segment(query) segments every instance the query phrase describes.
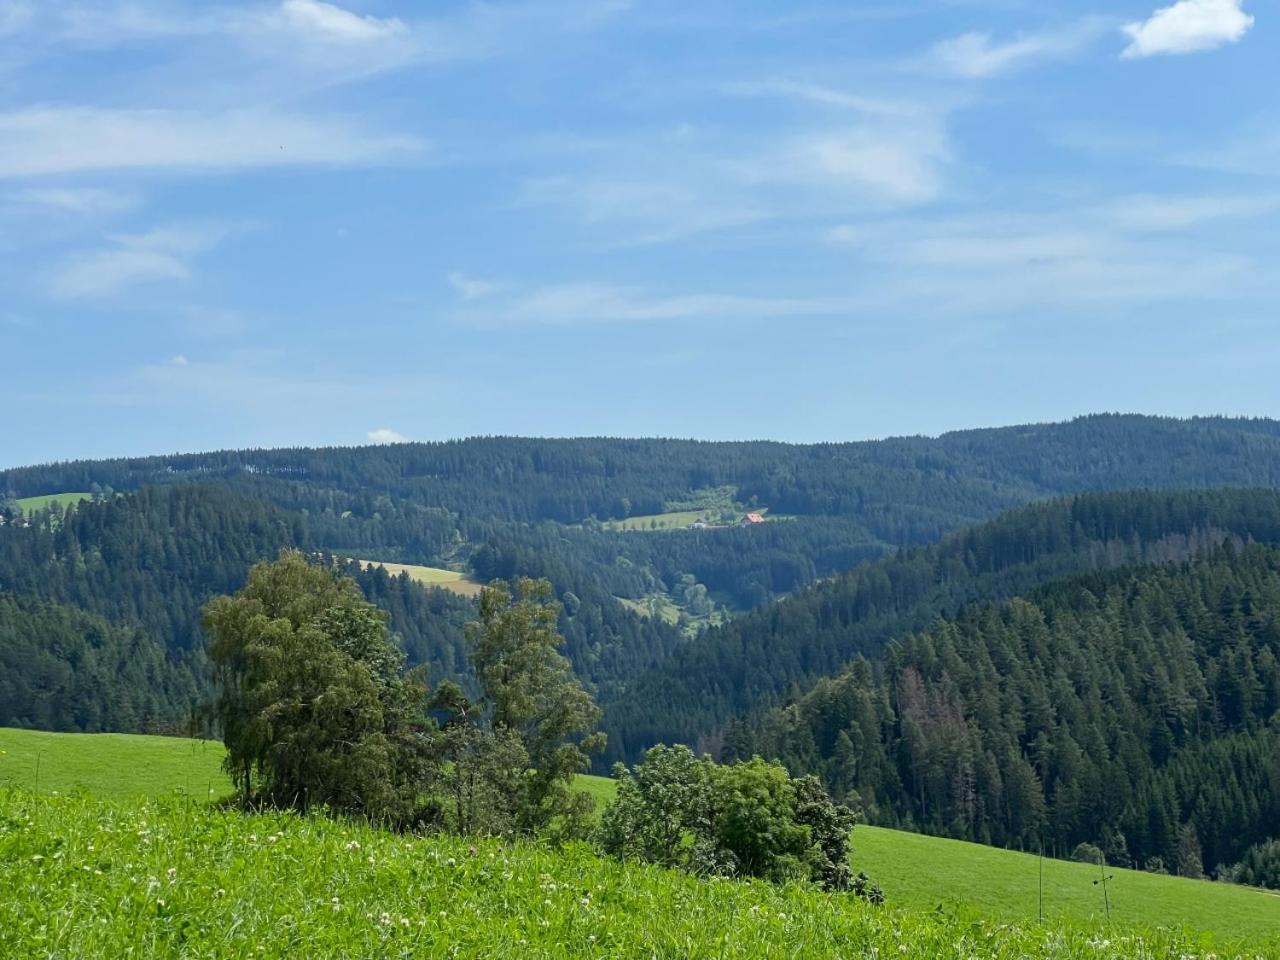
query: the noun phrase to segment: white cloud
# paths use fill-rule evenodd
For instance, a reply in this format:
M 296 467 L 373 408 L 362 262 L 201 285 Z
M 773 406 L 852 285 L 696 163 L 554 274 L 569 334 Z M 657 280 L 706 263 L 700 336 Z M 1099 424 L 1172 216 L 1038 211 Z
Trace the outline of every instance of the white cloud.
M 934 45 L 925 61 L 927 65 L 951 74 L 972 79 L 984 78 L 1007 72 L 1037 61 L 1066 58 L 1078 52 L 1103 31 L 1104 21 L 1100 18 L 1088 18 L 1059 30 L 1020 35 L 1009 41 L 995 42 L 989 33 L 973 31 L 941 41 Z
M 472 300 L 481 299 L 497 292 L 502 288 L 502 284 L 497 282 L 475 278 L 456 271 L 448 274 L 446 278 L 450 285 L 462 300 Z
M 815 298 L 777 298 L 711 293 L 677 294 L 657 294 L 640 287 L 594 282 L 580 282 L 545 286 L 522 292 L 491 305 L 459 312 L 456 319 L 481 326 L 606 324 L 728 319 L 742 320 L 810 316 L 837 313 L 847 308 L 847 303 Z
M 12 195 L 13 201 L 26 205 L 39 206 L 76 214 L 91 216 L 103 216 L 121 214 L 137 208 L 140 201 L 136 194 L 111 190 L 75 187 L 30 188 Z
M 372 430 L 367 433 L 367 439 L 374 444 L 398 444 L 411 442 L 408 437 L 390 428 L 383 427 Z
M 180 354 L 170 357 L 169 364 L 173 366 L 188 366 L 190 362 L 186 356 Z
M 177 224 L 155 229 L 145 233 L 113 236 L 111 246 L 75 256 L 54 273 L 49 284 L 50 293 L 58 299 L 97 299 L 108 298 L 136 285 L 163 280 L 184 280 L 191 276 L 190 262 L 197 256 L 211 249 L 238 228 L 224 224 Z
M 1142 58 L 1160 54 L 1182 54 L 1213 49 L 1240 40 L 1254 24 L 1254 17 L 1244 12 L 1241 0 L 1178 0 L 1172 5 L 1158 9 L 1146 20 L 1129 23 L 1122 28 L 1131 41 L 1121 55 L 1126 58 Z
M 0 114 L 0 177 L 32 176 L 118 169 L 164 169 L 186 172 L 214 172 L 256 167 L 343 166 L 398 162 L 421 156 L 426 144 L 417 138 L 367 132 L 348 120 L 312 118 L 267 110 L 244 110 L 209 113 L 168 110 L 120 110 L 83 107 L 36 107 Z
M 362 16 L 336 5 L 318 0 L 284 0 L 279 9 L 278 15 L 289 28 L 309 36 L 336 43 L 363 43 L 374 42 L 405 34 L 408 29 L 402 20 L 395 18 L 382 19 L 372 16 Z

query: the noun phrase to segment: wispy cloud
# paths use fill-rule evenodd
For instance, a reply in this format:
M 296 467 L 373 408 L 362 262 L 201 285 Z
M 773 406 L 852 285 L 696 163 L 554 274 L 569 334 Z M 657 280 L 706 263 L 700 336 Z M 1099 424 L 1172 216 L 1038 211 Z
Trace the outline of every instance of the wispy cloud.
M 284 0 L 276 14 L 287 28 L 328 42 L 364 44 L 404 35 L 409 31 L 406 24 L 398 18 L 381 18 L 356 14 L 339 6 L 319 0 Z
M 997 41 L 987 32 L 970 32 L 941 41 L 932 48 L 924 61 L 925 65 L 946 73 L 973 79 L 985 78 L 1013 71 L 1037 62 L 1066 59 L 1077 54 L 1106 30 L 1107 22 L 1094 16 L 1057 30 L 1023 34 L 1004 41 Z
M 1253 257 L 1234 251 L 1229 241 L 1216 243 L 1190 239 L 1186 232 L 1218 220 L 1262 215 L 1280 205 L 1279 197 L 1197 196 L 1139 196 L 1034 215 L 994 214 L 947 220 L 908 219 L 840 227 L 829 232 L 832 242 L 849 250 L 856 264 L 867 273 L 863 301 L 869 307 L 925 310 L 932 314 L 985 314 L 1082 305 L 1109 310 L 1140 304 L 1171 303 L 1195 299 L 1230 300 L 1260 295 L 1273 285 Z
M 138 195 L 131 192 L 83 187 L 47 187 L 26 189 L 12 194 L 12 201 L 20 204 L 41 207 L 87 216 L 105 216 L 121 214 L 136 209 L 140 202 Z
M 624 171 L 612 176 L 608 173 L 536 178 L 527 181 L 520 192 L 522 204 L 558 206 L 568 210 L 586 227 L 608 227 L 617 232 L 615 242 L 625 246 L 668 242 L 696 235 L 759 222 L 769 216 L 759 203 L 722 178 L 718 181 L 705 170 L 704 165 L 694 162 L 678 173 L 643 176 Z
M 889 129 L 865 126 L 846 131 L 822 133 L 798 139 L 789 150 L 791 163 L 780 168 L 795 177 L 826 179 L 831 184 L 853 189 L 874 201 L 913 204 L 932 200 L 941 193 L 943 186 L 942 168 L 950 156 L 949 144 L 940 125 L 930 123 Z
M 131 110 L 47 106 L 0 114 L 0 177 L 21 177 L 122 169 L 169 170 L 179 172 L 216 172 L 258 167 L 343 166 L 402 162 L 422 158 L 427 146 L 420 138 L 367 131 L 354 121 L 332 118 L 322 119 L 269 110 L 244 110 L 213 113 L 167 110 Z
M 847 91 L 821 84 L 784 78 L 773 78 L 763 80 L 739 81 L 722 85 L 719 89 L 727 95 L 756 98 L 776 97 L 795 100 L 825 107 L 856 111 L 864 114 L 888 116 L 919 115 L 920 106 L 913 102 L 876 97 Z
M 1222 171 L 1229 173 L 1269 177 L 1280 177 L 1280 127 L 1272 124 L 1256 124 L 1219 144 L 1186 152 L 1177 160 L 1187 165 Z
M 1243 0 L 1180 0 L 1172 5 L 1158 9 L 1146 20 L 1133 22 L 1123 26 L 1123 31 L 1131 40 L 1121 56 L 1132 59 L 1164 54 L 1183 54 L 1214 49 L 1241 40 L 1253 25 L 1254 17 L 1243 10 Z
M 615 324 L 734 319 L 741 320 L 828 315 L 846 310 L 848 303 L 817 298 L 780 298 L 718 293 L 661 293 L 643 287 L 597 282 L 576 282 L 526 289 L 456 314 L 454 319 L 477 326 Z
M 467 301 L 480 299 L 493 295 L 502 289 L 503 284 L 499 282 L 477 278 L 456 271 L 448 274 L 446 279 L 450 286 L 462 300 Z
M 626 0 L 528 0 L 522 2 L 462 4 L 456 12 L 432 17 L 381 17 L 360 13 L 326 0 L 288 0 L 245 7 L 225 3 L 179 2 L 156 6 L 129 0 L 116 0 L 88 6 L 73 0 L 45 0 L 50 35 L 80 45 L 110 46 L 141 41 L 181 38 L 228 41 L 249 51 L 290 62 L 306 62 L 338 73 L 358 75 L 415 63 L 445 63 L 490 56 L 525 48 L 532 36 L 593 29 L 626 12 L 632 5 Z
M 27 3 L 14 0 L 0 0 L 0 37 L 13 34 L 27 26 L 33 18 L 33 12 L 31 6 Z
M 49 292 L 58 299 L 99 299 L 108 298 L 137 285 L 164 280 L 183 280 L 191 277 L 191 261 L 197 256 L 210 250 L 239 228 L 233 225 L 204 223 L 170 225 L 139 234 L 123 234 L 112 237 L 109 246 L 75 256 L 54 273 L 49 284 Z
M 1123 198 L 1110 205 L 1106 211 L 1120 229 L 1135 231 L 1167 231 L 1184 229 L 1219 220 L 1230 219 L 1246 219 L 1263 216 L 1280 208 L 1280 194 L 1252 194 L 1220 195 L 1141 195 Z

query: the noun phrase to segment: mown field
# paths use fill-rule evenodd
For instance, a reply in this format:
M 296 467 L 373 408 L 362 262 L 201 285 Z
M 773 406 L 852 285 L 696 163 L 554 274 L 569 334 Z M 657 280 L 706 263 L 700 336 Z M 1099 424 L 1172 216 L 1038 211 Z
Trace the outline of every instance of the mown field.
M 378 561 L 365 563 L 369 567 L 382 566 L 390 575 L 397 576 L 404 572 L 412 579 L 428 587 L 438 587 L 469 597 L 478 596 L 484 586 L 463 573 L 442 568 Z
M 64 507 L 90 499 L 92 494 L 88 492 L 72 492 L 38 496 L 19 499 L 16 502 L 26 515 L 38 510 L 45 509 L 55 502 L 59 503 Z
M 897 906 L 871 907 L 852 897 L 754 882 L 714 881 L 599 858 L 585 845 L 556 850 L 546 846 L 444 837 L 412 838 L 348 823 L 288 814 L 247 815 L 177 798 L 133 804 L 78 796 L 39 797 L 18 791 L 0 791 L 0 955 L 6 958 L 191 957 L 301 957 L 724 958 L 728 960 L 854 957 L 1019 960 L 1023 958 L 1190 958 L 1276 956 L 1280 944 L 1221 940 L 1212 946 L 1196 935 L 1168 931 L 1137 935 L 1091 923 L 1011 924 L 964 911 L 913 911 Z
M 55 734 L 0 728 L 0 786 L 35 790 L 38 757 L 40 792 L 66 794 L 81 790 L 97 798 L 219 797 L 231 789 L 221 769 L 221 743 L 144 736 Z M 1108 868 L 1111 921 L 1107 924 L 1096 866 L 1044 859 L 1044 901 L 1046 918 L 1121 932 L 1148 928 L 1185 926 L 1211 936 L 1219 946 L 1243 938 L 1258 947 L 1268 944 L 1280 958 L 1280 896 L 1252 889 Z M 1040 860 L 1034 856 L 977 845 L 861 825 L 854 833 L 854 865 L 869 874 L 884 890 L 893 907 L 952 915 L 975 913 L 999 922 L 1034 923 L 1039 917 Z M 583 776 L 578 783 L 602 805 L 613 796 L 614 782 L 606 778 Z

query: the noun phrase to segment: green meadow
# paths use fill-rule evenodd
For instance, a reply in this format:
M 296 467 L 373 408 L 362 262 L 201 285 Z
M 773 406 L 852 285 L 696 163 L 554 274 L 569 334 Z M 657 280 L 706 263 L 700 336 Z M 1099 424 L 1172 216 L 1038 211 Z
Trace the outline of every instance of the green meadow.
M 56 502 L 65 507 L 91 498 L 92 494 L 88 492 L 69 492 L 52 494 L 18 499 L 16 502 L 26 515 L 35 511 L 45 509 Z
M 197 797 L 223 797 L 231 791 L 230 782 L 221 768 L 224 749 L 220 742 L 167 737 L 118 734 L 70 734 L 0 728 L 0 787 L 15 787 L 43 793 L 84 791 L 96 797 L 158 797 L 174 793 Z
M 1268 892 L 1228 885 L 1108 868 L 1111 917 L 1106 918 L 1098 868 L 972 844 L 861 825 L 854 832 L 854 864 L 883 888 L 893 911 L 917 911 L 931 923 L 978 917 L 993 924 L 1016 924 L 1026 937 L 1040 930 L 1040 870 L 1043 865 L 1044 913 L 1050 922 L 1127 937 L 1136 931 L 1158 928 L 1193 930 L 1189 950 L 1205 935 L 1218 950 L 1235 942 L 1251 944 L 1252 956 L 1280 956 L 1280 897 Z M 220 768 L 223 747 L 218 742 L 113 734 L 58 734 L 0 728 L 0 789 L 19 788 L 5 802 L 39 807 L 28 792 L 82 794 L 83 800 L 56 807 L 61 829 L 94 829 L 95 818 L 117 818 L 113 807 L 96 808 L 87 798 L 130 801 L 225 796 L 231 787 Z M 580 851 L 569 861 L 545 864 L 537 869 L 576 877 L 586 870 L 607 874 L 624 887 L 623 874 Z M 776 897 L 822 897 L 818 894 L 776 893 L 761 885 L 716 883 L 702 884 L 710 890 L 736 889 L 750 901 L 733 909 L 776 903 Z M 602 806 L 614 793 L 613 780 L 585 775 L 578 782 Z M 322 836 L 359 829 L 285 817 L 282 821 Z M 684 891 L 689 881 L 642 868 L 626 868 L 649 884 L 656 877 Z M 236 821 L 208 811 L 220 826 L 196 819 L 200 831 L 226 832 Z M 464 841 L 434 839 L 417 841 L 425 851 L 451 849 Z M 845 899 L 830 900 L 863 917 L 863 908 Z M 806 926 L 806 934 L 818 945 L 825 934 Z M 405 840 L 388 837 L 385 842 L 402 851 Z M 733 953 L 725 956 L 774 956 L 778 953 Z M 520 857 L 535 857 L 534 851 L 521 848 Z M 1112 957 L 1145 956 L 1120 952 Z M 660 895 L 636 890 L 636 896 Z M 0 861 L 5 848 L 0 834 Z
M 178 798 L 128 803 L 79 795 L 50 797 L 0 789 L 0 955 L 10 960 L 33 958 L 412 958 L 719 958 L 723 960 L 826 960 L 833 957 L 1016 960 L 1027 958 L 1138 960 L 1277 956 L 1280 943 L 1237 937 L 1214 939 L 1172 930 L 1136 933 L 1095 921 L 1007 922 L 968 910 L 915 910 L 906 905 L 871 906 L 850 895 L 824 894 L 808 887 L 697 878 L 644 865 L 621 864 L 598 856 L 589 847 L 391 834 L 360 824 L 285 813 L 250 815 Z
M 428 587 L 439 587 L 469 597 L 478 596 L 484 586 L 463 573 L 442 568 L 378 561 L 365 561 L 366 567 L 382 566 L 390 575 L 395 576 L 405 573 L 412 579 Z

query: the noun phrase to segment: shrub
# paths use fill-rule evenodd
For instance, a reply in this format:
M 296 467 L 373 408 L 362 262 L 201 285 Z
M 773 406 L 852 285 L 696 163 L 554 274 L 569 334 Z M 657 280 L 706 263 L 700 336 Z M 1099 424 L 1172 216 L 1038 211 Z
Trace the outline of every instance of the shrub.
M 878 903 L 884 897 L 864 876 L 854 877 L 849 863 L 850 835 L 858 816 L 849 808 L 834 803 L 816 778 L 791 779 L 785 768 L 758 758 L 728 766 L 697 758 L 686 746 L 656 746 L 647 752 L 643 761 L 630 770 L 619 764 L 614 771 L 619 784 L 616 798 L 605 811 L 597 836 L 604 852 L 624 860 L 639 860 L 699 873 L 761 877 L 776 882 L 803 879 L 829 890 L 852 890 Z

